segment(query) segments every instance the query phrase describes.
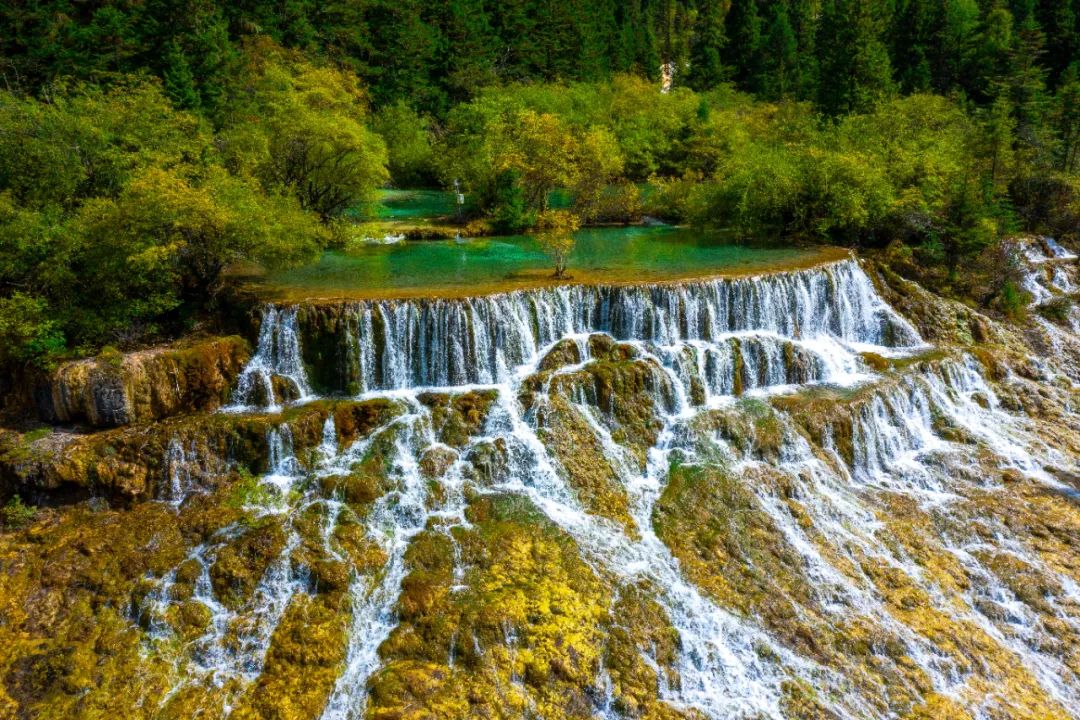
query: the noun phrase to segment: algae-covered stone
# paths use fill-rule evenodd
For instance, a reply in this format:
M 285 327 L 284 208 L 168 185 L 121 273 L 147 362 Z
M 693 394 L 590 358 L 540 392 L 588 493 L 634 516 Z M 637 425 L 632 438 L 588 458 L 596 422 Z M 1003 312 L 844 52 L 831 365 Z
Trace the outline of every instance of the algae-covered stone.
M 273 634 L 264 669 L 254 686 L 229 717 L 246 719 L 275 718 L 282 720 L 305 720 L 319 716 L 333 687 L 346 653 L 349 615 L 347 598 L 336 596 L 312 597 L 301 594 L 295 596 Z
M 537 371 L 544 372 L 555 370 L 568 365 L 573 365 L 581 362 L 582 358 L 578 343 L 572 339 L 564 339 L 557 342 L 538 363 Z
M 399 604 L 400 623 L 380 649 L 385 665 L 372 680 L 368 711 L 370 717 L 473 717 L 494 711 L 510 717 L 532 706 L 543 717 L 559 720 L 592 716 L 587 692 L 599 666 L 607 607 L 601 585 L 568 537 L 550 525 L 526 499 L 510 496 L 485 496 L 468 507 L 473 528 L 453 531 L 453 538 L 440 531 L 428 531 L 415 538 L 407 556 L 409 570 Z M 455 566 L 465 569 L 461 587 L 454 586 Z
M 262 578 L 270 564 L 280 556 L 285 546 L 286 539 L 284 531 L 274 519 L 268 519 L 261 524 L 246 531 L 219 551 L 210 570 L 210 576 L 216 598 L 226 606 L 235 609 L 242 607 L 251 597 L 258 583 Z
M 479 390 L 458 394 L 422 393 L 416 398 L 431 410 L 431 419 L 432 425 L 440 441 L 453 447 L 463 447 L 471 437 L 481 434 L 492 404 L 497 400 L 497 390 Z
M 804 632 L 799 617 L 808 611 L 814 611 L 817 603 L 812 584 L 802 571 L 800 557 L 749 488 L 754 484 L 765 485 L 771 481 L 764 467 L 748 468 L 738 475 L 721 467 L 675 464 L 671 469 L 667 485 L 654 510 L 654 525 L 658 535 L 679 559 L 684 570 L 721 605 L 761 619 L 772 632 L 802 646 L 804 652 L 815 654 L 813 634 Z

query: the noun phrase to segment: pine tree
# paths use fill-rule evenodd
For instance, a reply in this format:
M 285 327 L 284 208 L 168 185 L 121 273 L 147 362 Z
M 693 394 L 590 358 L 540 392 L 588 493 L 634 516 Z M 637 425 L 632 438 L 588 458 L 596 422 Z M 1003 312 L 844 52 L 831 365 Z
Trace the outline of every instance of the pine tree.
M 480 88 L 495 81 L 495 51 L 497 44 L 481 0 L 449 0 L 446 4 L 442 15 L 439 19 L 441 27 L 440 39 L 443 44 L 440 63 L 443 68 L 442 77 L 451 102 L 460 102 L 468 99 Z
M 891 38 L 890 52 L 898 84 L 907 92 L 927 91 L 932 87 L 934 79 L 929 56 L 935 52 L 933 47 L 935 30 L 940 24 L 939 11 L 941 3 L 930 0 L 900 0 L 897 4 L 890 33 Z
M 1056 121 L 1061 147 L 1059 153 L 1059 168 L 1067 173 L 1072 173 L 1080 169 L 1080 61 L 1076 61 L 1067 68 L 1061 77 L 1056 95 Z
M 794 88 L 796 96 L 801 100 L 815 100 L 818 92 L 818 61 L 816 53 L 816 38 L 821 10 L 821 0 L 790 0 L 790 18 L 795 34 L 797 50 L 797 64 Z
M 163 82 L 166 95 L 177 107 L 187 110 L 197 110 L 200 105 L 200 98 L 195 86 L 194 77 L 185 55 L 178 43 L 174 40 L 168 44 L 165 57 L 165 68 L 163 72 Z
M 764 74 L 763 90 L 767 96 L 774 98 L 783 98 L 789 96 L 794 89 L 797 72 L 798 55 L 795 34 L 790 22 L 786 2 L 777 2 L 774 8 L 774 14 L 769 26 L 762 49 Z
M 701 91 L 711 88 L 723 81 L 726 76 L 721 54 L 725 45 L 724 24 L 726 8 L 721 2 L 708 2 L 700 9 L 690 50 L 690 67 L 688 77 L 688 83 L 693 89 Z
M 933 46 L 936 50 L 935 57 L 935 86 L 940 92 L 945 92 L 954 87 L 960 87 L 970 92 L 977 86 L 972 80 L 973 71 L 972 62 L 976 53 L 980 20 L 978 6 L 974 0 L 943 0 L 940 27 L 934 38 Z
M 758 12 L 756 0 L 734 0 L 726 19 L 726 35 L 730 40 L 725 49 L 726 62 L 731 66 L 734 78 L 741 87 L 752 92 L 758 90 L 761 76 L 762 21 Z
M 819 104 L 826 113 L 834 115 L 866 109 L 893 92 L 892 69 L 887 51 L 880 38 L 884 9 L 880 3 L 857 0 L 827 0 L 823 7 L 818 44 L 818 52 L 821 76 L 819 84 Z

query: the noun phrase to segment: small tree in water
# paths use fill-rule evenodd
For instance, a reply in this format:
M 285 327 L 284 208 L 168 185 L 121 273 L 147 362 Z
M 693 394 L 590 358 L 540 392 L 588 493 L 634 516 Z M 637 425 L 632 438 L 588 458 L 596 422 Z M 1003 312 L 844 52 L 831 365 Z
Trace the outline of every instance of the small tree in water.
M 554 278 L 561 278 L 565 276 L 566 267 L 569 256 L 575 245 L 575 240 L 572 234 L 580 228 L 580 219 L 574 212 L 563 210 L 549 210 L 541 213 L 537 219 L 537 240 L 544 251 L 551 256 L 555 263 Z

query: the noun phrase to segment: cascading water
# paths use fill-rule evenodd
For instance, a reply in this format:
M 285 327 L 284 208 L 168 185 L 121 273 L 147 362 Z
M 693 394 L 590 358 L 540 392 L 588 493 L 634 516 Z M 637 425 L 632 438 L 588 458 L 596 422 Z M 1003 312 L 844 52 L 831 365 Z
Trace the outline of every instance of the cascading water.
M 275 377 L 285 381 L 290 392 L 300 399 L 308 397 L 310 392 L 301 354 L 299 332 L 297 325 L 297 309 L 269 307 L 263 316 L 256 352 L 240 376 L 234 396 L 234 403 L 239 406 L 263 405 L 271 409 L 276 408 L 279 393 L 273 382 Z
M 349 332 L 337 334 L 338 341 L 349 344 L 340 354 L 358 358 L 351 364 L 358 376 L 342 379 L 341 388 L 353 385 L 367 391 L 505 383 L 536 358 L 538 350 L 568 336 L 602 332 L 621 340 L 636 340 L 669 347 L 698 342 L 716 346 L 735 334 L 748 334 L 748 360 L 760 360 L 767 351 L 781 352 L 783 343 L 797 347 L 800 353 L 836 358 L 835 347 L 820 348 L 818 341 L 842 342 L 855 349 L 919 346 L 918 333 L 878 298 L 869 279 L 852 260 L 819 269 L 753 278 L 643 287 L 560 287 L 457 300 L 370 301 L 343 307 Z M 241 380 L 238 401 L 251 403 L 254 387 L 264 387 L 271 398 L 271 376 L 284 378 L 306 396 L 308 385 L 298 344 L 296 309 L 271 307 L 265 313 L 257 352 Z M 852 365 L 848 356 L 840 364 Z
M 791 683 L 814 688 L 829 712 L 838 717 L 891 717 L 897 714 L 881 701 L 891 687 L 950 698 L 980 716 L 992 714 L 978 697 L 998 667 L 979 669 L 963 653 L 941 649 L 941 634 L 963 630 L 1001 654 L 993 663 L 1023 667 L 1024 692 L 1039 692 L 1070 713 L 1080 712 L 1079 677 L 1045 647 L 1046 629 L 1014 593 L 993 588 L 996 576 L 951 508 L 1001 489 L 1001 473 L 1018 473 L 1054 489 L 1062 486 L 1043 466 L 1051 464 L 1077 471 L 1076 463 L 1044 442 L 1018 417 L 1004 411 L 975 361 L 966 356 L 913 362 L 906 370 L 881 377 L 865 366 L 861 351 L 892 358 L 926 349 L 918 334 L 880 299 L 869 279 L 853 260 L 811 270 L 753 278 L 643 287 L 565 287 L 459 300 L 373 301 L 345 306 L 336 333 L 349 375 L 340 385 L 403 406 L 405 411 L 352 445 L 340 445 L 332 418 L 327 418 L 310 464 L 297 462 L 287 424 L 273 429 L 268 439 L 270 472 L 260 481 L 285 496 L 301 487 L 301 499 L 265 510 L 293 515 L 314 504 L 325 509 L 321 534 L 327 556 L 343 558 L 331 538 L 346 505 L 311 488 L 350 471 L 377 446 L 385 445 L 386 487 L 363 520 L 367 536 L 387 558 L 381 570 L 351 576 L 349 640 L 341 671 L 321 711 L 328 720 L 363 717 L 369 683 L 384 661 L 379 649 L 396 628 L 398 598 L 409 569 L 405 554 L 416 535 L 435 527 L 450 539 L 454 553 L 451 593 L 466 591 L 470 576 L 451 528 L 470 528 L 465 511 L 475 494 L 523 495 L 575 543 L 588 567 L 614 587 L 647 587 L 679 640 L 672 674 L 655 663 L 659 697 L 675 708 L 694 709 L 709 717 L 785 717 Z M 798 621 L 825 634 L 850 623 L 875 628 L 871 673 L 835 648 L 812 652 L 784 640 L 761 618 L 725 606 L 653 525 L 675 465 L 716 468 L 746 486 L 752 512 L 774 529 L 812 588 L 807 597 L 787 597 Z M 285 561 L 300 540 L 291 531 L 279 564 L 271 563 L 248 607 L 265 620 L 237 655 L 216 651 L 234 617 L 217 600 L 208 579 L 196 584 L 196 595 L 214 614 L 195 668 L 255 680 L 275 623 L 304 585 Z M 297 309 L 270 307 L 265 312 L 257 350 L 235 396 L 238 404 L 276 407 L 283 382 L 298 401 L 311 398 Z M 588 511 L 574 476 L 545 433 L 551 415 L 562 411 L 578 418 L 627 497 L 629 524 Z M 497 398 L 482 426 L 454 449 L 437 437 L 438 416 L 424 398 L 433 388 L 460 393 L 488 388 Z M 1052 568 L 1006 526 L 993 529 L 1011 554 L 1061 584 L 1044 599 L 1064 621 L 1080 629 L 1080 585 Z M 942 528 L 939 538 L 898 541 L 882 507 L 897 503 Z M 835 393 L 849 414 L 823 421 L 798 415 L 802 393 L 812 402 L 816 388 Z M 600 661 L 592 696 L 596 716 L 620 717 L 619 690 Z M 960 593 L 915 555 L 930 542 L 970 579 Z M 475 486 L 473 459 L 497 444 L 501 457 L 485 486 Z M 434 496 L 421 459 L 434 452 L 450 456 Z M 614 396 L 612 375 L 633 367 L 634 400 Z M 622 422 L 643 411 L 657 420 L 649 433 L 630 434 Z M 896 588 L 918 588 L 925 618 L 895 599 Z M 149 614 L 161 613 L 173 575 L 145 603 Z M 206 571 L 215 549 L 201 546 L 192 554 Z M 513 675 L 510 683 L 532 708 L 528 683 Z M 514 627 L 503 638 L 513 658 L 520 641 Z M 823 427 L 817 445 L 800 423 Z M 730 430 L 731 417 L 751 425 L 747 433 Z M 794 396 L 793 403 L 768 405 L 770 395 Z M 630 438 L 650 437 L 641 453 Z M 456 667 L 452 640 L 446 665 Z

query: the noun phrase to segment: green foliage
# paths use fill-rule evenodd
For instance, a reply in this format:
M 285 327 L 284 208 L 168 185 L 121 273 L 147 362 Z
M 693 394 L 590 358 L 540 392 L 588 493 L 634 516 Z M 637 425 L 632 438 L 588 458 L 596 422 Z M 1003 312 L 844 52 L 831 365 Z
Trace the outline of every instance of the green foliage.
M 42 361 L 65 348 L 65 340 L 57 321 L 49 317 L 48 306 L 44 300 L 28 296 L 20 292 L 15 292 L 11 296 L 0 298 L 0 364 L 7 365 Z
M 580 219 L 574 213 L 564 210 L 549 210 L 540 214 L 537 225 L 538 229 L 537 240 L 540 245 L 552 258 L 555 264 L 554 277 L 560 278 L 565 275 L 567 260 L 575 245 L 575 240 L 572 234 L 580 228 Z
M 461 184 L 498 232 L 516 232 L 534 225 L 557 191 L 584 222 L 632 220 L 644 211 L 670 220 L 729 227 L 742 237 L 768 235 L 865 245 L 901 241 L 913 249 L 913 263 L 944 268 L 950 277 L 1004 234 L 1018 228 L 1070 238 L 1080 226 L 1080 30 L 1076 2 L 951 0 L 604 1 L 476 0 L 329 3 L 99 3 L 89 7 L 67 0 L 33 0 L 0 9 L 0 52 L 5 82 L 0 107 L 0 363 L 44 363 L 67 351 L 143 341 L 179 331 L 215 306 L 231 266 L 245 262 L 277 265 L 300 261 L 328 241 L 357 235 L 344 218 L 390 179 L 398 185 Z M 664 93 L 658 85 L 662 64 L 675 87 Z M 649 184 L 641 196 L 628 188 Z
M 303 209 L 317 213 L 325 222 L 334 219 L 356 203 L 373 198 L 375 190 L 388 181 L 386 148 L 382 138 L 367 127 L 367 98 L 354 75 L 334 68 L 309 64 L 298 54 L 284 51 L 267 41 L 251 42 L 246 52 L 247 68 L 238 79 L 238 100 L 231 104 L 222 134 L 228 163 L 242 174 L 257 176 L 269 193 L 283 191 L 295 196 Z M 261 118 L 259 123 L 251 123 L 251 117 Z
M 225 506 L 238 510 L 269 505 L 273 500 L 273 492 L 246 468 L 242 467 L 238 471 L 238 477 L 236 481 L 229 489 L 225 502 Z
M 432 120 L 419 114 L 402 100 L 379 110 L 373 117 L 372 128 L 383 140 L 387 148 L 389 176 L 397 187 L 424 187 L 432 185 L 435 177 L 432 129 Z
M 1030 299 L 1028 295 L 1023 291 L 1014 283 L 1010 281 L 1005 283 L 1002 287 L 1000 295 L 1000 305 L 1003 312 L 1010 317 L 1017 317 L 1023 314 Z
M 215 136 L 198 117 L 174 108 L 158 83 L 130 80 L 105 90 L 89 85 L 58 89 L 44 102 L 0 91 L 0 339 L 0 364 L 36 362 L 42 364 L 72 348 L 136 341 L 182 325 L 188 317 L 211 307 L 223 287 L 226 269 L 238 262 L 256 262 L 272 267 L 307 259 L 326 239 L 327 231 L 291 197 L 266 190 L 255 178 L 229 172 L 219 161 Z
M 1068 327 L 1071 314 L 1076 301 L 1069 297 L 1059 297 L 1039 305 L 1037 309 L 1040 315 L 1058 324 Z
M 498 175 L 496 179 L 493 202 L 492 222 L 496 232 L 503 234 L 515 234 L 535 224 L 535 213 L 530 213 L 526 205 L 524 190 L 521 185 L 520 173 L 512 169 L 507 169 Z
M 8 501 L 0 510 L 0 518 L 2 518 L 4 527 L 11 529 L 17 529 L 25 526 L 32 522 L 36 514 L 36 507 L 26 505 L 18 495 L 14 495 Z

